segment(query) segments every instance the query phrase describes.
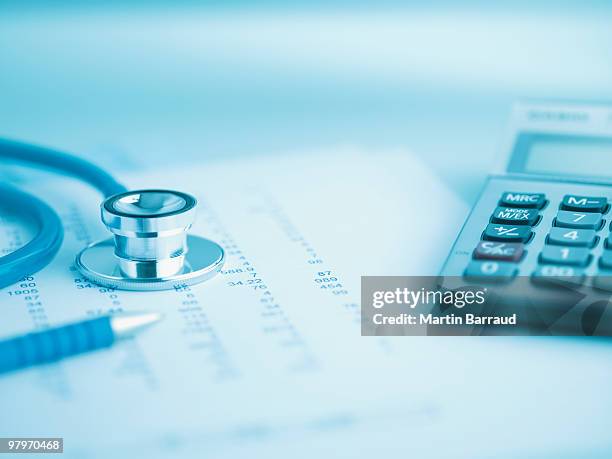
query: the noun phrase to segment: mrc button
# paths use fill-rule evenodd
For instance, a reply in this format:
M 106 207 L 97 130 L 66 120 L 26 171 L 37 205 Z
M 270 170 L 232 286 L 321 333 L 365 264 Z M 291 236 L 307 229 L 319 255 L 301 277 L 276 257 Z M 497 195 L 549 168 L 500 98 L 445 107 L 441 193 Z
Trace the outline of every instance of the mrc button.
M 562 201 L 561 206 L 561 210 L 576 211 L 591 212 L 604 213 L 607 207 L 607 197 L 594 197 L 571 195 L 565 195 Z
M 497 207 L 494 212 L 491 219 L 492 223 L 503 223 L 532 226 L 537 222 L 539 215 L 537 209 L 501 207 Z
M 545 193 L 528 193 L 508 192 L 504 192 L 501 197 L 499 204 L 501 206 L 515 207 L 532 208 L 540 209 L 545 205 L 546 201 Z

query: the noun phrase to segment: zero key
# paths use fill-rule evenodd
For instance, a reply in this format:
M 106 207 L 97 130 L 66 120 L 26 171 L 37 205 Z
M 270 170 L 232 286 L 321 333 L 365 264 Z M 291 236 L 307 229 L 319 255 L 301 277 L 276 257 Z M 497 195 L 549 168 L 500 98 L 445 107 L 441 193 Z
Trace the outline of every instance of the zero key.
M 502 261 L 471 261 L 466 268 L 464 272 L 464 277 L 469 278 L 473 278 L 483 280 L 489 280 L 495 282 L 508 282 L 514 278 L 518 271 L 516 264 Z
M 607 207 L 607 197 L 594 197 L 571 195 L 565 195 L 562 201 L 561 206 L 562 210 L 604 213 Z

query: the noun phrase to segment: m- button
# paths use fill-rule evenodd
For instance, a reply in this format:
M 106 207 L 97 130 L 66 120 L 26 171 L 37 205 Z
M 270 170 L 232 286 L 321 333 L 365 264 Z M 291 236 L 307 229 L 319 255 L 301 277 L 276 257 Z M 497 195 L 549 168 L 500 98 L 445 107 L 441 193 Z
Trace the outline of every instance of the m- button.
M 545 194 L 541 193 L 526 193 L 504 192 L 499 202 L 500 207 L 501 206 L 531 208 L 541 209 L 546 202 Z
M 561 210 L 604 213 L 607 207 L 607 197 L 594 197 L 570 195 L 565 195 L 561 205 Z

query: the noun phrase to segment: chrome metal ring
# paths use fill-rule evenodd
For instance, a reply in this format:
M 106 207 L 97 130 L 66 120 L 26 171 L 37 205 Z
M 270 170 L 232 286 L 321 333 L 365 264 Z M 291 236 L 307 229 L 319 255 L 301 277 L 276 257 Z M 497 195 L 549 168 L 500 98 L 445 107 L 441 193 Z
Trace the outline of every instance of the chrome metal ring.
M 220 270 L 224 260 L 224 251 L 218 244 L 200 237 L 186 235 L 194 221 L 197 200 L 189 194 L 172 190 L 149 189 L 125 192 L 107 198 L 101 205 L 101 217 L 104 224 L 114 235 L 113 239 L 97 242 L 85 248 L 77 255 L 76 264 L 82 275 L 99 284 L 128 290 L 155 290 L 171 288 L 177 285 L 192 284 L 210 278 Z

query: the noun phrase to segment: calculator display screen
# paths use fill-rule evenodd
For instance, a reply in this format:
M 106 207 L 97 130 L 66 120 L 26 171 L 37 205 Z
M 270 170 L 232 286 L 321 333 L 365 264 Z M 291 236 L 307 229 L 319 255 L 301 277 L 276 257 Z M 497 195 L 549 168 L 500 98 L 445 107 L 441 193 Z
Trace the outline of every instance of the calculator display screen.
M 598 137 L 571 137 L 555 136 L 551 138 L 534 138 L 524 153 L 524 172 L 533 173 L 587 177 L 591 176 L 612 177 L 612 138 Z

